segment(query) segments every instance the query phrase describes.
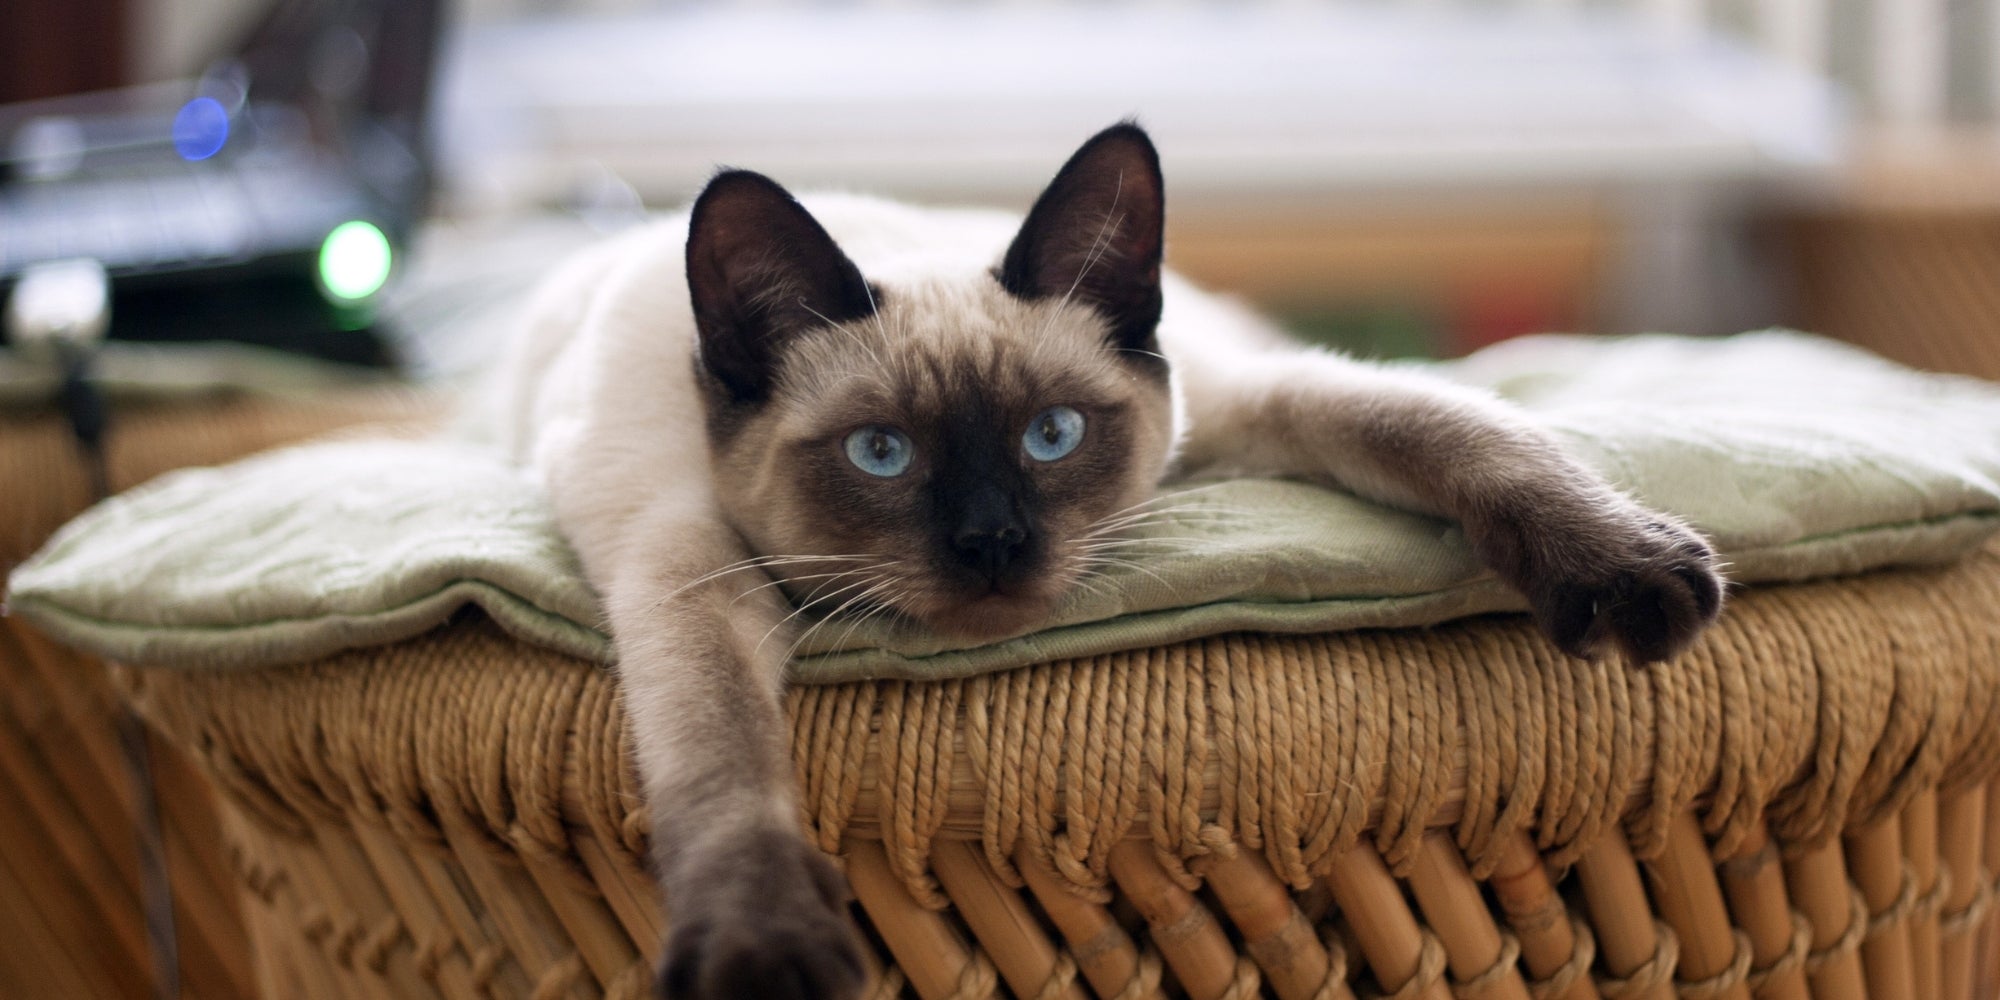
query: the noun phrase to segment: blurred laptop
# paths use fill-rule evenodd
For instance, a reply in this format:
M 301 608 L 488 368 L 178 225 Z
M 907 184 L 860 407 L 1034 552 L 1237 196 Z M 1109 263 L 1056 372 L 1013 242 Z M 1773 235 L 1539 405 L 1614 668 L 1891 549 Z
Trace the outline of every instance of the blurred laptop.
M 36 266 L 82 258 L 99 262 L 111 279 L 111 339 L 152 342 L 237 341 L 343 362 L 380 365 L 393 361 L 374 327 L 377 295 L 392 274 L 432 190 L 428 116 L 442 0 L 277 0 L 234 50 L 211 63 L 196 80 L 0 107 L 0 303 Z

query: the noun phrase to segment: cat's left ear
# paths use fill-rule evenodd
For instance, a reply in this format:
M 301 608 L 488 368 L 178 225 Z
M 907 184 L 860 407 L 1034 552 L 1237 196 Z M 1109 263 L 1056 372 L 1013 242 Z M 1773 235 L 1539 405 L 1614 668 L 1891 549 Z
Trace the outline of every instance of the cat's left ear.
M 1161 311 L 1160 275 L 1163 250 L 1164 188 L 1157 153 L 1148 135 L 1135 123 L 1124 122 L 1102 131 L 1079 148 L 1038 199 L 1004 257 L 998 276 L 1005 290 L 1023 299 L 1066 298 L 1093 306 L 1109 320 L 1114 347 L 1154 352 L 1154 338 Z

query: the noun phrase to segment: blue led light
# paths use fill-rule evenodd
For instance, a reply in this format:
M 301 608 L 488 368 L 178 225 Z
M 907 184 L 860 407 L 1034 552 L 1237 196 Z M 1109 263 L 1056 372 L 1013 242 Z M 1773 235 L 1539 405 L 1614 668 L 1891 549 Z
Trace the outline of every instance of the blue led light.
M 213 98 L 197 97 L 184 104 L 176 114 L 172 128 L 172 140 L 177 151 L 185 160 L 198 161 L 212 157 L 222 149 L 228 138 L 229 116 L 223 106 Z

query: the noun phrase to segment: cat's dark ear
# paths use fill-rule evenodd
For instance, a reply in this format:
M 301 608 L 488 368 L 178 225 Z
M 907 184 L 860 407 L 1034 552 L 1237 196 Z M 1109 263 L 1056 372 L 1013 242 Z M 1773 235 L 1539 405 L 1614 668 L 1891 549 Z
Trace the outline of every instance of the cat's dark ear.
M 873 296 L 862 276 L 821 225 L 784 188 L 761 174 L 731 169 L 712 178 L 693 206 L 686 252 L 686 271 L 704 368 L 739 402 L 759 402 L 767 396 L 781 351 L 789 338 L 812 327 L 864 318 L 874 312 Z
M 1151 351 L 1161 310 L 1160 273 L 1163 248 L 1164 198 L 1159 159 L 1151 140 L 1138 125 L 1127 122 L 1110 127 L 1085 143 L 1068 161 L 1036 202 L 1005 256 L 997 277 L 1010 293 L 1029 300 L 1066 296 L 1095 307 L 1111 322 L 1114 347 Z

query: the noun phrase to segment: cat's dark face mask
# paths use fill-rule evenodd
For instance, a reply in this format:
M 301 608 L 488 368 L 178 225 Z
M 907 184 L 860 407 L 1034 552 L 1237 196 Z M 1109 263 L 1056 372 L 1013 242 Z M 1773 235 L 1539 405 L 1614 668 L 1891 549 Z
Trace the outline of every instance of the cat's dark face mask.
M 987 638 L 1034 629 L 1097 562 L 1120 517 L 1149 496 L 1164 467 L 1174 434 L 1167 371 L 1153 338 L 1160 314 L 1161 184 L 1154 148 L 1136 126 L 1119 125 L 1085 143 L 1043 194 L 991 272 L 883 288 L 869 283 L 807 210 L 766 177 L 736 170 L 717 176 L 696 203 L 690 227 L 687 273 L 700 336 L 697 373 L 705 394 L 717 489 L 727 517 L 760 555 L 800 557 L 771 568 L 794 601 L 820 612 L 895 613 L 947 635 Z

